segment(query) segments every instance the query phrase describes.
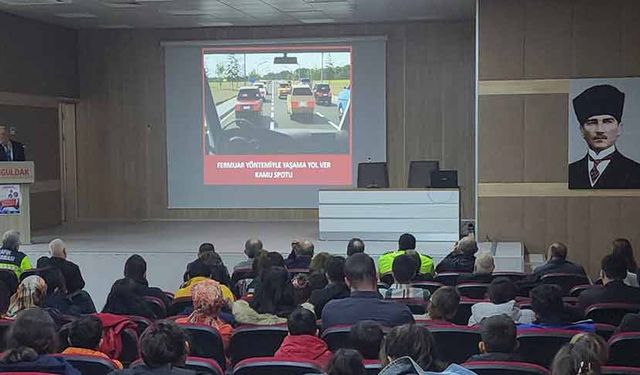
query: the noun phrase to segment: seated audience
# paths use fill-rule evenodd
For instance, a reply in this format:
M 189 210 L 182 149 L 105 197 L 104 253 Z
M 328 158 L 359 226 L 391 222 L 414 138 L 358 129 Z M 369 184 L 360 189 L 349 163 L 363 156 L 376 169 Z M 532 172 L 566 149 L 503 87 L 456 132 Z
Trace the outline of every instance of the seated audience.
M 407 251 L 416 250 L 416 240 L 414 236 L 408 233 L 403 233 L 398 240 L 398 250 L 385 253 L 379 257 L 378 261 L 379 273 L 380 277 L 392 273 L 392 268 L 393 260 L 400 255 L 404 255 Z M 421 262 L 419 273 L 422 274 L 433 274 L 434 266 L 432 258 L 426 255 L 419 254 Z
M 292 249 L 288 257 L 285 261 L 285 267 L 288 269 L 308 269 L 314 254 L 314 245 L 311 241 L 307 240 L 297 241 L 299 240 L 294 240 L 291 245 Z
M 66 244 L 60 239 L 58 238 L 53 240 L 49 244 L 49 248 L 50 258 L 43 257 L 43 261 L 38 260 L 38 268 L 49 267 L 54 267 L 58 269 L 62 272 L 68 294 L 72 294 L 83 289 L 85 285 L 85 282 L 78 266 L 74 263 L 67 260 L 67 251 Z
M 129 279 L 135 282 L 136 295 L 144 296 L 148 296 L 157 298 L 163 302 L 167 306 L 171 305 L 171 300 L 160 288 L 154 287 L 150 287 L 146 276 L 147 264 L 145 260 L 139 255 L 135 254 L 126 259 L 124 270 L 124 276 Z
M 197 259 L 187 264 L 186 270 L 183 276 L 183 281 L 187 281 L 189 278 L 189 274 L 194 263 L 196 263 L 200 258 L 203 254 L 210 253 L 215 253 L 215 248 L 213 244 L 209 243 L 202 243 L 199 247 L 198 251 L 198 255 Z
M 633 249 L 629 240 L 622 238 L 620 238 L 613 241 L 613 246 L 612 255 L 621 257 L 626 260 L 627 270 L 627 276 L 624 280 L 624 283 L 629 286 L 635 287 L 639 287 L 638 272 L 638 268 L 637 263 L 635 259 Z
M 289 280 L 289 275 L 286 269 L 276 266 L 265 270 L 262 274 L 261 279 L 261 287 L 256 293 L 253 299 L 249 302 L 242 300 L 234 301 L 232 310 L 235 319 L 238 323 L 245 324 L 271 325 L 285 323 L 289 315 L 295 308 L 292 285 Z
M 460 374 L 458 375 L 474 374 L 473 372 L 455 364 L 448 366 L 439 359 L 437 355 L 437 349 L 435 339 L 429 330 L 424 326 L 413 324 L 406 324 L 401 326 L 393 328 L 386 336 L 383 342 L 380 354 L 380 359 L 384 367 L 378 375 L 386 375 L 425 374 Z
M 345 324 L 349 325 L 361 320 L 374 320 L 387 327 L 392 327 L 414 321 L 412 314 L 407 306 L 391 301 L 382 300 L 382 296 L 378 293 L 375 264 L 372 258 L 363 253 L 357 253 L 347 258 L 344 270 L 346 281 L 351 290 L 351 296 L 343 299 L 336 299 L 328 302 L 322 311 L 322 330 L 332 326 Z
M 611 302 L 621 303 L 640 304 L 640 289 L 626 285 L 624 281 L 627 275 L 627 265 L 624 258 L 612 255 L 606 255 L 601 262 L 601 278 L 603 282 L 603 287 L 599 288 L 591 288 L 583 291 L 578 298 L 580 307 L 584 309 L 591 305 L 599 303 L 613 303 Z
M 473 273 L 469 274 L 462 274 L 458 277 L 457 282 L 458 284 L 465 283 L 483 283 L 487 284 L 492 282 L 493 278 L 492 274 L 495 268 L 494 257 L 490 254 L 492 253 L 484 252 L 477 256 L 475 260 Z
M 272 266 L 274 266 L 286 268 L 286 262 L 283 256 L 278 252 L 272 251 L 267 253 L 268 263 Z M 313 246 L 313 244 L 310 245 Z M 304 267 L 307 268 L 309 267 Z
M 32 268 L 30 261 L 27 255 L 19 250 L 21 244 L 19 231 L 11 230 L 4 233 L 2 237 L 2 246 L 0 249 L 0 269 L 8 269 L 15 272 L 18 277 L 25 271 Z
M 337 350 L 331 359 L 327 371 L 327 375 L 366 375 L 367 373 L 364 366 L 362 356 L 355 350 L 342 348 Z
M 368 320 L 364 320 L 358 322 L 351 327 L 349 335 L 349 340 L 353 349 L 358 350 L 364 359 L 371 360 L 379 359 L 380 348 L 384 335 L 381 325 L 374 321 Z
M 20 283 L 16 292 L 11 298 L 9 307 L 7 313 L 7 318 L 15 318 L 18 314 L 20 312 L 27 309 L 38 307 L 42 307 L 47 293 L 47 286 L 45 280 L 39 276 L 35 275 L 32 275 L 27 277 Z
M 597 375 L 601 374 L 601 367 L 597 355 L 583 346 L 578 346 L 570 343 L 564 345 L 556 354 L 552 362 L 551 369 L 551 375 Z
M 151 309 L 143 300 L 141 295 L 137 294 L 137 286 L 136 282 L 128 278 L 124 278 L 115 281 L 108 295 L 102 311 L 104 313 L 109 313 L 119 315 L 128 315 L 141 316 L 150 319 L 157 319 L 154 313 Z
M 478 247 L 473 235 L 465 237 L 458 241 L 453 251 L 450 253 L 437 265 L 436 270 L 437 273 L 453 272 L 464 273 L 472 273 L 474 269 L 476 259 L 475 255 L 478 251 Z
M 0 357 L 0 373 L 40 372 L 67 375 L 81 375 L 80 371 L 74 368 L 62 358 L 51 356 L 58 348 L 57 341 L 58 335 L 54 321 L 46 311 L 38 308 L 29 308 L 20 312 L 8 332 L 7 339 L 7 347 Z
M 595 332 L 595 327 L 593 322 L 587 321 L 573 323 L 570 313 L 565 306 L 563 300 L 564 291 L 558 286 L 551 284 L 544 284 L 536 287 L 530 292 L 531 302 L 531 307 L 535 314 L 535 322 L 528 324 L 526 323 L 517 325 L 519 329 L 538 328 L 552 328 L 576 330 L 580 331 Z
M 274 355 L 274 359 L 284 360 L 307 361 L 317 364 L 326 369 L 331 358 L 331 354 L 325 342 L 317 336 L 318 330 L 314 313 L 302 307 L 298 307 L 288 316 L 287 323 L 289 334 L 284 340 Z
M 535 319 L 535 315 L 532 310 L 522 310 L 517 307 L 515 299 L 517 295 L 517 287 L 511 279 L 500 277 L 491 282 L 488 289 L 488 297 L 491 302 L 480 302 L 473 305 L 471 309 L 472 314 L 468 321 L 470 326 L 480 323 L 484 319 L 492 316 L 504 314 L 517 323 L 532 323 Z
M 350 256 L 356 253 L 364 253 L 365 251 L 365 245 L 363 241 L 359 238 L 353 238 L 348 242 L 347 249 L 347 256 Z
M 608 344 L 602 337 L 597 334 L 593 333 L 579 333 L 571 339 L 570 343 L 578 347 L 582 347 L 591 352 L 595 354 L 595 358 L 596 358 L 600 366 L 606 365 L 609 359 L 609 348 Z
M 252 268 L 254 272 L 255 276 L 252 280 L 247 287 L 248 294 L 252 295 L 256 293 L 256 291 L 260 289 L 261 285 L 261 275 L 265 272 L 272 267 L 285 267 L 284 263 L 284 259 L 282 255 L 278 252 L 274 252 L 260 251 L 253 263 Z
M 102 339 L 103 329 L 103 325 L 100 319 L 95 316 L 87 315 L 73 321 L 70 325 L 67 339 L 69 346 L 64 350 L 62 354 L 73 355 L 81 355 L 97 357 L 112 361 L 116 368 L 122 369 L 123 365 L 117 360 L 111 358 L 104 353 L 98 350 Z
M 469 358 L 469 361 L 514 361 L 519 362 L 525 360 L 515 351 L 518 347 L 516 326 L 512 319 L 505 315 L 495 315 L 484 319 L 481 323 L 481 340 L 478 346 L 480 354 L 475 355 Z
M 291 283 L 293 287 L 293 297 L 295 305 L 300 305 L 308 302 L 309 298 L 311 294 L 311 290 L 309 282 L 309 276 L 304 273 L 298 273 L 291 279 Z
M 173 322 L 167 321 L 159 321 L 154 323 L 144 331 L 140 338 L 140 350 L 142 359 L 144 364 L 131 368 L 123 370 L 117 370 L 110 373 L 110 375 L 196 375 L 195 371 L 179 368 L 185 365 L 186 359 L 189 353 L 189 341 L 187 333 Z
M 206 261 L 207 254 L 204 255 L 205 260 L 202 258 L 192 264 L 189 274 L 189 280 L 182 284 L 180 288 L 175 293 L 174 298 L 191 297 L 191 290 L 195 284 L 208 280 L 214 280 L 219 283 L 224 297 L 228 303 L 232 303 L 235 299 L 233 293 L 221 280 L 225 279 L 224 275 L 225 269 L 219 265 L 212 265 Z
M 324 306 L 331 300 L 345 298 L 350 296 L 350 289 L 345 283 L 344 267 L 345 263 L 344 257 L 338 256 L 331 256 L 327 262 L 326 267 L 326 276 L 328 280 L 328 285 L 321 289 L 312 291 L 309 301 L 313 306 L 317 317 L 321 317 Z
M 260 276 L 264 269 L 270 267 L 268 253 L 266 250 L 259 250 L 254 257 L 251 267 L 252 271 L 252 279 L 243 279 L 236 283 L 236 287 L 238 290 L 240 296 L 245 296 L 253 295 L 256 289 L 259 285 Z
M 427 308 L 429 324 L 434 325 L 442 324 L 445 325 L 455 324 L 452 322 L 455 317 L 460 303 L 460 295 L 455 287 L 445 286 L 446 287 L 441 287 L 435 291 L 431 297 L 430 302 Z
M 327 285 L 328 281 L 326 277 L 326 265 L 331 256 L 328 252 L 322 252 L 315 255 L 311 261 L 309 268 L 309 281 L 311 290 L 322 289 Z
M 536 268 L 533 273 L 533 277 L 537 279 L 549 273 L 566 273 L 586 275 L 584 268 L 580 265 L 571 262 L 567 260 L 568 250 L 566 245 L 562 243 L 552 243 L 548 249 L 548 259 L 546 263 Z
M 185 323 L 205 325 L 215 328 L 221 336 L 225 349 L 227 348 L 234 328 L 219 317 L 221 309 L 227 304 L 220 285 L 217 281 L 211 280 L 205 280 L 193 286 L 191 293 L 193 304 L 193 311 L 189 316 L 176 319 L 176 323 Z
M 47 267 L 39 271 L 39 275 L 43 278 L 47 287 L 47 291 L 42 306 L 44 307 L 58 310 L 62 315 L 80 315 L 82 312 L 78 306 L 73 305 L 67 295 L 64 277 L 60 269 L 52 267 Z
M 253 261 L 256 255 L 259 251 L 263 249 L 263 244 L 261 240 L 257 239 L 249 239 L 245 242 L 244 249 L 244 253 L 247 257 L 247 259 L 239 263 L 234 267 L 234 271 L 240 269 L 248 269 L 252 267 Z
M 384 299 L 408 299 L 429 300 L 430 294 L 429 290 L 413 287 L 411 286 L 411 282 L 419 270 L 418 259 L 408 254 L 404 254 L 397 257 L 393 260 L 392 270 L 394 282 L 386 291 L 384 295 Z

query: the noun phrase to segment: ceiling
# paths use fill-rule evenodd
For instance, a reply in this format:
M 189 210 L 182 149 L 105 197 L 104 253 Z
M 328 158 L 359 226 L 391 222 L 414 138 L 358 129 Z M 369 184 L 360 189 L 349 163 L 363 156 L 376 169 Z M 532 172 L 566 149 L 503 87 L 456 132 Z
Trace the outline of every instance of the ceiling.
M 0 12 L 5 12 L 73 28 L 178 28 L 236 26 L 279 25 L 381 22 L 436 20 L 464 20 L 473 19 L 475 15 L 475 0 L 0 0 Z

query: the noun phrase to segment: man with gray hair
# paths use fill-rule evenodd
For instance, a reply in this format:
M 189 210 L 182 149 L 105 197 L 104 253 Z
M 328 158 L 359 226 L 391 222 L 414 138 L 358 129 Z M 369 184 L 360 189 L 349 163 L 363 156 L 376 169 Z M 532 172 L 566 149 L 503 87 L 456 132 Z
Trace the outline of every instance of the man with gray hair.
M 469 235 L 459 240 L 453 251 L 449 254 L 440 262 L 436 268 L 437 273 L 449 272 L 472 273 L 474 269 L 476 257 L 475 256 L 478 250 L 477 243 L 473 235 Z
M 19 278 L 24 271 L 32 268 L 30 261 L 26 254 L 20 251 L 19 252 L 20 243 L 20 232 L 13 230 L 11 230 L 4 233 L 2 237 L 2 248 L 0 248 L 0 269 L 8 269 L 14 271 Z
M 293 240 L 291 245 L 293 249 L 285 261 L 285 266 L 289 269 L 308 269 L 312 258 L 314 254 L 314 244 L 309 240 Z
M 238 269 L 251 269 L 252 267 L 253 261 L 257 253 L 261 250 L 263 250 L 263 245 L 262 241 L 258 239 L 253 238 L 246 240 L 244 248 L 244 252 L 248 259 L 239 263 L 234 267 L 234 271 Z
M 494 258 L 492 254 L 488 252 L 481 252 L 476 258 L 473 273 L 469 274 L 461 274 L 458 278 L 458 283 L 483 283 L 488 284 L 492 282 L 493 278 L 492 274 L 495 268 L 495 263 Z
M 85 282 L 77 265 L 67 260 L 67 248 L 65 243 L 61 238 L 56 238 L 49 243 L 50 258 L 42 258 L 38 260 L 38 267 L 54 267 L 59 269 L 64 277 L 68 293 L 72 294 L 84 288 Z

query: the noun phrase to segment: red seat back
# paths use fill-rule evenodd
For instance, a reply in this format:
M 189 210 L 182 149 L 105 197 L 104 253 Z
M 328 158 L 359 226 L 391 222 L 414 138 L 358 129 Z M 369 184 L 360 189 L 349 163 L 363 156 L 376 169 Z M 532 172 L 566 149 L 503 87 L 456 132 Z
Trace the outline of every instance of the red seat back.
M 480 331 L 477 327 L 457 326 L 430 326 L 429 329 L 433 335 L 438 345 L 437 349 L 441 359 L 445 362 L 459 363 L 463 363 L 471 356 L 479 353 L 478 344 L 481 340 Z
M 236 364 L 245 359 L 255 357 L 270 357 L 274 355 L 284 339 L 288 334 L 288 330 L 286 326 L 242 326 L 235 329 L 232 335 L 230 342 L 229 352 L 232 364 Z
M 100 375 L 107 375 L 112 371 L 117 369 L 111 360 L 95 356 L 83 355 L 73 355 L 59 354 L 58 356 L 63 358 L 75 368 L 83 374 Z
M 463 364 L 463 366 L 479 375 L 549 375 L 549 371 L 543 367 L 535 364 L 520 362 L 488 361 L 471 361 Z
M 488 291 L 489 284 L 481 283 L 464 283 L 456 285 L 461 296 L 474 299 L 485 299 Z
M 434 278 L 435 281 L 448 286 L 455 286 L 457 283 L 458 277 L 464 273 L 454 272 L 445 272 L 441 273 L 438 273 Z
M 191 340 L 191 349 L 190 353 L 194 356 L 204 358 L 214 359 L 224 370 L 226 366 L 226 361 L 223 343 L 222 339 L 217 330 L 213 327 L 207 325 L 195 324 L 179 323 L 178 325 L 189 333 Z
M 562 346 L 570 342 L 571 338 L 578 332 L 576 331 L 556 329 L 525 329 L 518 332 L 518 338 L 519 346 L 517 351 L 527 362 L 534 363 L 545 367 L 549 367 L 555 355 Z
M 640 348 L 640 332 L 626 332 L 613 335 L 609 340 L 610 354 L 608 364 L 617 366 L 640 367 L 640 357 L 638 354 L 638 348 Z
M 592 284 L 587 276 L 579 274 L 565 273 L 550 273 L 543 275 L 540 279 L 540 281 L 545 284 L 554 284 L 560 286 L 567 296 L 569 294 L 572 288 L 579 285 Z
M 640 312 L 640 305 L 621 303 L 601 303 L 592 305 L 586 308 L 585 313 L 586 317 L 598 323 L 610 324 L 611 325 L 618 326 L 626 314 L 631 313 L 636 313 Z
M 271 357 L 257 357 L 243 360 L 236 365 L 233 370 L 233 375 L 271 375 L 275 374 L 282 375 L 294 375 L 317 374 L 323 373 L 322 369 L 316 365 L 306 362 L 284 361 L 275 359 Z

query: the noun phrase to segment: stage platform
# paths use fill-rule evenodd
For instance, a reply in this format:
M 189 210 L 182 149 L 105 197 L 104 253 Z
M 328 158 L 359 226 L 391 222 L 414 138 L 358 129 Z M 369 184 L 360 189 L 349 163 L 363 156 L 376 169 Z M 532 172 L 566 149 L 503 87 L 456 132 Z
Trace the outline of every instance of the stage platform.
M 48 254 L 48 242 L 57 237 L 62 238 L 67 244 L 69 259 L 80 266 L 87 284 L 86 288 L 94 298 L 97 309 L 102 307 L 113 281 L 123 276 L 124 261 L 132 254 L 141 254 L 148 262 L 148 278 L 152 286 L 157 286 L 169 291 L 175 291 L 180 285 L 186 264 L 196 258 L 199 244 L 206 242 L 213 243 L 230 270 L 239 262 L 245 259 L 243 252 L 245 239 L 260 238 L 267 250 L 281 252 L 285 257 L 289 253 L 291 239 L 310 239 L 315 243 L 316 253 L 324 251 L 334 254 L 345 255 L 347 241 L 318 241 L 318 223 L 314 221 L 264 222 L 218 221 L 144 221 L 140 222 L 81 222 L 33 232 L 32 244 L 22 246 L 22 250 L 28 254 L 34 264 L 38 258 Z M 519 243 L 481 243 L 481 251 L 491 251 L 496 258 L 497 271 L 522 271 L 524 266 L 523 246 Z M 453 243 L 417 243 L 417 248 L 422 252 L 433 257 L 435 262 L 439 262 L 451 250 Z M 395 242 L 369 241 L 365 240 L 367 252 L 375 258 L 397 247 Z

